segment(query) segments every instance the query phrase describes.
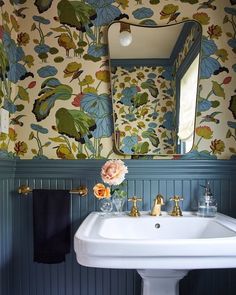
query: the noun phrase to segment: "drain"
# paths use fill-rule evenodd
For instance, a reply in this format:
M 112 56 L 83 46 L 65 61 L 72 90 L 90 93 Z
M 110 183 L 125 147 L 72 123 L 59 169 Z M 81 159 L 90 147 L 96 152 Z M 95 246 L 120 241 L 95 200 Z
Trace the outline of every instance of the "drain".
M 156 223 L 155 226 L 155 228 L 158 228 L 156 229 L 160 228 L 160 224 L 158 223 Z

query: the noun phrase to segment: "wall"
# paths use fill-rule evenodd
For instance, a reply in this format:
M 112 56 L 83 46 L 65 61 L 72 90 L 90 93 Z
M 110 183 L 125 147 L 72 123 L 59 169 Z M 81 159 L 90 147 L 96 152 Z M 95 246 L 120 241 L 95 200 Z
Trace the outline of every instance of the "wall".
M 121 66 L 116 66 L 112 72 L 113 101 L 114 119 L 114 131 L 116 138 L 116 146 L 117 150 L 126 154 L 174 154 L 176 150 L 175 102 L 175 98 L 171 73 L 171 67 L 159 66 L 143 66 L 139 67 L 129 66 L 125 67 Z M 157 77 L 157 84 L 155 81 Z
M 0 223 L 0 295 L 114 295 L 140 295 L 140 277 L 132 270 L 97 269 L 82 267 L 77 263 L 73 249 L 73 235 L 82 221 L 90 212 L 98 209 L 98 202 L 93 195 L 92 190 L 93 184 L 101 179 L 99 175 L 102 161 L 64 161 L 43 160 L 39 161 L 17 161 L 15 170 L 15 162 L 5 161 L 0 161 Z M 184 195 L 183 210 L 196 209 L 196 199 L 203 191 L 199 184 L 205 184 L 207 178 L 210 182 L 213 192 L 217 199 L 220 212 L 236 217 L 236 201 L 235 197 L 236 183 L 236 167 L 234 161 L 159 161 L 158 167 L 154 161 L 135 161 L 131 160 L 126 162 L 129 169 L 127 180 L 127 189 L 129 197 L 135 194 L 143 197 L 143 201 L 139 206 L 144 210 L 150 210 L 153 199 L 158 192 L 163 193 L 165 200 L 174 194 Z M 32 213 L 32 196 L 24 197 L 17 194 L 17 190 L 20 184 L 28 184 L 32 188 L 70 189 L 76 187 L 80 184 L 86 184 L 90 190 L 87 198 L 81 198 L 74 195 L 71 199 L 72 227 L 71 237 L 72 241 L 71 254 L 67 255 L 65 263 L 54 265 L 46 265 L 33 263 Z M 236 294 L 235 269 L 231 270 L 215 270 L 193 271 L 181 282 L 180 295 L 206 295 L 210 294 L 221 295 L 232 295 Z M 126 208 L 130 209 L 130 204 L 125 203 Z M 12 180 L 15 173 L 15 181 Z
M 198 112 L 194 150 L 187 158 L 227 159 L 236 154 L 235 141 L 235 69 L 235 0 L 217 0 L 205 6 L 200 0 L 157 1 L 103 0 L 72 1 L 66 0 L 52 1 L 11 0 L 8 5 L 1 1 L 1 33 L 2 69 L 4 73 L 1 84 L 1 104 L 11 112 L 11 132 L 9 138 L 0 137 L 1 158 L 18 157 L 26 159 L 39 158 L 72 159 L 117 157 L 112 150 L 111 102 L 107 61 L 106 26 L 115 19 L 119 18 L 138 23 L 172 24 L 187 18 L 198 20 L 203 25 L 202 57 L 198 103 Z

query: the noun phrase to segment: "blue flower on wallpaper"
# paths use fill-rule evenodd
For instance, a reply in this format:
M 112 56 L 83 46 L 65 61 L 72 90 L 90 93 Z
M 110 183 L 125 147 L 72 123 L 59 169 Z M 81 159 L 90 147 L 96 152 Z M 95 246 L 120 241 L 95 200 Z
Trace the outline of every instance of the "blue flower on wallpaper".
M 122 141 L 122 144 L 121 151 L 122 149 L 123 153 L 128 154 L 132 154 L 133 152 L 132 148 L 138 143 L 138 136 L 126 136 Z
M 235 73 L 236 71 L 236 65 L 235 63 L 232 67 L 234 71 Z
M 86 2 L 95 8 L 97 15 L 96 19 L 92 21 L 94 25 L 99 27 L 102 26 L 107 25 L 114 20 L 119 17 L 121 13 L 120 9 L 112 5 L 115 1 L 111 0 L 98 0 L 100 1 L 94 0 L 87 0 Z
M 200 159 L 198 160 L 203 159 L 209 160 L 213 159 L 217 159 L 216 155 L 213 155 L 211 154 L 207 151 L 200 151 L 200 152 L 196 150 L 194 150 L 190 152 L 183 155 L 182 154 L 180 158 L 185 160 L 189 159 L 193 159 L 195 160 Z
M 200 101 L 199 100 L 197 108 L 198 112 L 203 112 L 208 110 L 212 107 L 212 103 L 206 99 L 204 99 Z
M 205 55 L 209 56 L 213 54 L 217 51 L 217 47 L 214 41 L 215 40 L 209 39 L 205 36 L 203 36 L 202 39 L 202 48 L 201 46 L 202 51 L 202 55 L 205 56 Z
M 236 129 L 236 122 L 228 121 L 227 124 L 230 128 Z
M 92 134 L 94 138 L 110 137 L 112 135 L 113 131 L 112 117 L 111 115 L 109 116 L 106 115 L 106 116 L 99 118 L 95 119 L 97 128 L 93 131 L 91 131 Z
M 154 14 L 152 9 L 144 7 L 140 8 L 139 8 L 132 12 L 132 13 L 134 17 L 135 18 L 141 20 L 139 19 L 149 18 L 153 16 L 153 14 Z
M 9 69 L 7 77 L 8 77 L 9 81 L 10 81 L 16 84 L 21 77 L 25 75 L 27 71 L 26 70 L 25 66 L 19 63 L 23 58 L 25 56 L 24 52 L 22 48 L 17 46 L 14 40 L 12 40 L 9 34 L 5 32 L 4 31 L 3 38 L 3 43 L 8 58 L 9 64 Z
M 231 40 L 227 40 L 229 41 L 227 42 L 230 47 L 234 49 L 235 47 L 236 49 L 236 39 L 229 39 Z
M 92 132 L 93 136 L 96 138 L 107 137 L 111 136 L 111 135 L 113 131 L 111 113 L 112 115 L 112 108 L 111 101 L 110 97 L 106 94 L 96 95 L 98 94 L 96 94 L 89 93 L 84 95 L 83 99 L 81 101 L 81 106 L 82 110 L 86 112 L 92 116 L 95 120 L 97 128 L 93 131 Z
M 36 45 L 34 48 L 35 52 L 39 54 L 46 53 L 48 53 L 50 49 L 50 47 L 48 45 L 44 44 L 40 45 Z
M 153 122 L 152 122 L 148 124 L 148 127 L 152 128 L 156 128 L 157 127 L 157 123 Z
M 176 127 L 174 121 L 174 115 L 172 111 L 169 111 L 165 113 L 163 119 L 164 119 L 162 125 L 162 126 L 168 130 L 175 130 Z
M 136 119 L 135 115 L 131 113 L 132 114 L 127 114 L 125 115 L 125 119 L 126 119 L 131 122 L 136 120 Z
M 174 96 L 174 89 L 173 88 L 169 88 L 166 90 L 166 94 L 170 96 Z
M 121 94 L 122 94 L 122 96 L 120 100 L 121 103 L 127 106 L 132 106 L 132 98 L 136 95 L 138 91 L 137 92 L 137 87 L 135 86 L 130 86 L 132 87 L 127 87 L 123 90 Z
M 154 79 L 158 76 L 154 73 L 150 73 L 146 76 L 150 79 Z
M 169 81 L 172 81 L 173 79 L 173 70 L 172 66 L 166 66 L 164 69 L 164 70 L 161 75 L 162 77 L 163 75 L 163 78 Z
M 205 79 L 206 79 L 210 78 L 213 73 L 221 67 L 221 66 L 217 59 L 216 59 L 210 56 L 214 54 L 217 50 L 217 47 L 214 41 L 215 40 L 210 40 L 206 38 L 208 37 L 203 36 L 202 39 L 202 57 L 200 65 L 200 78 Z
M 203 56 L 201 60 L 200 71 L 200 78 L 203 79 L 207 79 L 211 77 L 214 72 L 218 70 L 221 66 L 220 64 L 215 58 L 207 56 Z
M 17 110 L 17 106 L 12 102 L 7 99 L 4 99 L 4 109 L 6 109 L 10 114 L 14 114 Z
M 88 51 L 87 53 L 92 56 L 97 57 L 107 56 L 108 54 L 108 49 L 107 45 L 103 44 L 98 45 L 94 44 L 95 45 L 91 45 L 88 47 Z
M 50 24 L 50 20 L 43 17 L 34 15 L 32 18 L 33 18 L 33 20 L 38 22 L 42 24 L 46 24 L 44 25 Z
M 48 129 L 41 126 L 41 125 L 36 124 L 32 124 L 30 125 L 32 129 L 42 134 L 47 134 L 48 133 Z
M 46 67 L 41 67 L 37 72 L 40 77 L 43 78 L 44 78 L 56 75 L 58 71 L 54 66 L 44 66 Z

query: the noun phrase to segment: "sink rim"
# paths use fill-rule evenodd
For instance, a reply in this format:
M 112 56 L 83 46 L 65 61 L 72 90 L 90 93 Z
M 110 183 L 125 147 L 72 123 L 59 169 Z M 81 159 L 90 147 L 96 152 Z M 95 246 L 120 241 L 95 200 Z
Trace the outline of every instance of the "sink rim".
M 236 237 L 215 238 L 187 239 L 164 239 L 160 240 L 116 239 L 104 238 L 100 236 L 94 238 L 86 235 L 94 225 L 97 218 L 103 218 L 99 212 L 92 212 L 87 217 L 77 231 L 74 237 L 74 247 L 78 261 L 81 265 L 96 267 L 141 269 L 146 268 L 154 269 L 158 268 L 167 269 L 185 269 L 208 268 L 221 268 L 236 267 Z M 205 219 L 214 220 L 236 232 L 236 220 L 218 212 L 215 218 L 202 218 Z M 200 218 L 193 212 L 183 212 L 184 217 L 174 217 L 168 216 L 170 219 L 194 217 Z M 165 218 L 166 214 L 164 216 L 158 217 L 146 217 L 158 220 Z M 148 212 L 142 212 L 144 219 Z M 119 218 L 119 216 L 112 217 L 107 218 Z

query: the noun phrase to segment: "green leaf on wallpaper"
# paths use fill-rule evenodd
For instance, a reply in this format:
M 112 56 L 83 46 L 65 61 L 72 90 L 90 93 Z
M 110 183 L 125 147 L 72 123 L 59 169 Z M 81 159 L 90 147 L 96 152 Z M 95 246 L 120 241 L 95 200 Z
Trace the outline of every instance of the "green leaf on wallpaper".
M 4 97 L 4 94 L 1 88 L 0 90 L 0 98 Z
M 31 55 L 25 55 L 22 60 L 22 62 L 23 60 L 25 64 L 30 68 L 34 65 L 34 57 Z
M 21 86 L 18 86 L 18 95 L 17 93 L 18 98 L 24 101 L 30 102 L 29 101 L 29 95 L 26 89 Z
M 54 142 L 56 142 L 63 143 L 67 141 L 62 137 L 58 136 L 56 137 L 50 137 L 49 139 Z
M 144 89 L 148 89 L 148 90 L 153 97 L 157 98 L 157 97 L 159 93 L 158 88 L 157 88 L 154 80 L 150 79 L 149 79 L 145 82 L 141 83 L 141 87 Z
M 84 56 L 83 54 L 83 59 L 86 60 L 90 61 L 97 62 L 101 60 L 101 57 L 95 57 L 91 55 L 87 54 L 85 54 Z
M 24 110 L 24 105 L 22 104 L 18 104 L 20 105 L 16 105 L 17 112 L 22 112 L 20 111 Z
M 211 101 L 211 107 L 213 108 L 217 108 L 220 104 L 220 102 L 218 101 Z
M 142 154 L 147 154 L 149 150 L 149 143 L 147 142 L 142 142 L 144 143 L 139 143 L 134 146 L 133 148 L 135 153 Z
M 232 96 L 231 97 L 229 109 L 232 113 L 235 120 L 236 118 L 236 95 Z
M 38 121 L 40 121 L 44 119 L 49 115 L 50 111 L 54 106 L 56 100 L 66 100 L 70 99 L 72 94 L 73 90 L 70 86 L 62 84 L 61 84 L 59 80 L 55 78 L 49 78 L 42 83 L 41 87 L 42 89 L 39 93 L 39 98 L 35 100 L 32 113 L 33 112 L 34 113 L 37 120 Z
M 80 47 L 85 47 L 89 44 L 88 43 L 82 40 L 81 39 L 78 43 L 77 41 L 77 45 Z
M 55 32 L 59 32 L 64 33 L 62 32 L 66 32 L 68 31 L 64 28 L 60 26 L 61 27 L 51 28 L 51 30 Z
M 88 137 L 85 137 L 85 145 L 88 150 L 92 153 L 95 154 L 96 152 L 96 150 L 93 143 L 92 142 Z
M 230 147 L 229 150 L 231 153 L 236 154 L 236 149 L 232 147 Z
M 39 13 L 42 13 L 46 11 L 51 7 L 53 0 L 35 0 L 34 4 L 38 9 Z
M 76 152 L 78 148 L 77 149 L 77 145 L 73 142 L 72 144 L 72 148 L 73 152 Z
M 148 95 L 145 91 L 144 93 L 137 93 L 134 97 L 133 96 L 131 100 L 135 107 L 139 107 L 146 104 L 148 101 Z
M 158 146 L 160 142 L 158 137 L 157 134 L 156 134 L 154 129 L 149 128 L 147 131 L 142 132 L 142 137 L 144 138 L 148 138 L 151 142 L 154 147 L 158 147 Z
M 76 156 L 76 158 L 82 160 L 82 159 L 86 159 L 87 158 L 86 154 L 82 153 L 78 153 Z
M 85 143 L 84 137 L 88 136 L 88 137 L 92 136 L 90 131 L 94 130 L 96 128 L 96 124 L 94 119 L 87 114 L 82 111 L 78 110 L 68 110 L 64 108 L 59 108 L 61 109 L 58 109 L 55 116 L 56 116 L 56 121 L 58 132 L 61 134 L 63 134 L 75 139 L 77 141 L 82 142 L 80 143 Z
M 230 138 L 232 135 L 232 133 L 230 129 L 227 131 L 226 138 Z
M 80 30 L 85 26 L 91 24 L 91 19 L 94 19 L 96 16 L 96 11 L 91 5 L 81 1 L 74 1 L 62 0 L 58 3 L 57 7 L 60 23 L 69 25 L 70 26 Z
M 223 97 L 225 100 L 225 94 L 224 90 L 221 85 L 217 82 L 216 81 L 212 81 L 213 87 L 212 85 L 212 90 L 215 95 L 219 97 Z
M 83 89 L 83 93 L 90 93 L 97 94 L 97 90 L 93 87 L 87 87 Z

